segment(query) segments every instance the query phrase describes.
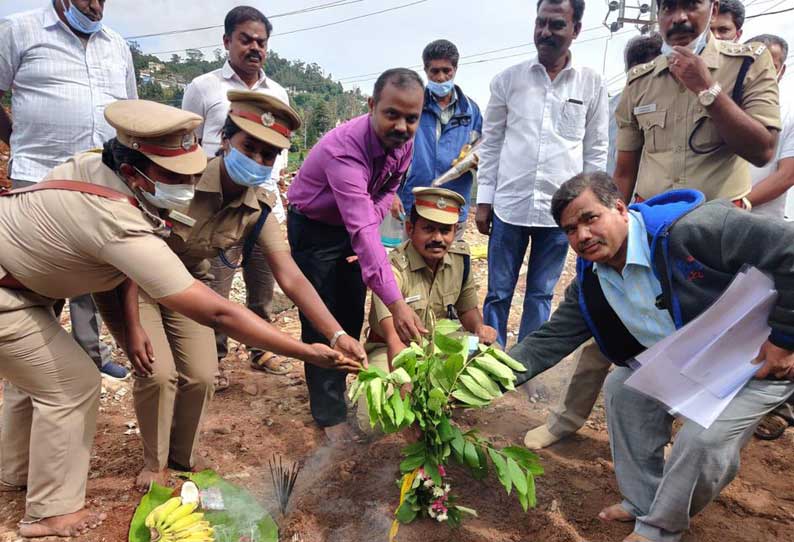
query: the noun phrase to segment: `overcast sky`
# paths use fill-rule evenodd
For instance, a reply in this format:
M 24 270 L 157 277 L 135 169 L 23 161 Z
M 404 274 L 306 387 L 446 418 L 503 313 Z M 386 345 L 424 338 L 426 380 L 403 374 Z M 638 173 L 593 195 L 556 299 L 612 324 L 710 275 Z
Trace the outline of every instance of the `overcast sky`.
M 413 66 L 421 63 L 421 51 L 428 42 L 438 38 L 447 38 L 457 45 L 463 56 L 456 82 L 484 108 L 489 96 L 489 82 L 499 71 L 533 56 L 532 31 L 536 1 L 519 0 L 339 0 L 346 5 L 317 11 L 273 18 L 275 30 L 268 46 L 283 57 L 317 63 L 348 87 L 356 85 L 369 94 L 374 80 L 371 73 L 398 66 Z M 106 0 L 105 23 L 125 36 L 131 36 L 222 24 L 226 12 L 240 2 L 221 0 Z M 601 25 L 608 11 L 606 0 L 589 0 L 586 8 L 582 33 L 572 49 L 574 61 L 603 72 L 613 91 L 621 89 L 623 67 L 622 52 L 627 40 L 639 32 L 629 25 L 608 40 L 609 31 Z M 157 52 L 190 47 L 213 46 L 202 50 L 211 56 L 214 46 L 221 47 L 222 28 L 137 40 L 145 52 Z M 760 33 L 777 33 L 794 46 L 794 15 L 793 11 L 785 14 L 748 19 L 745 25 L 745 39 Z M 331 0 L 272 0 L 249 2 L 269 16 L 335 2 Z M 748 0 L 747 15 L 794 7 L 794 0 Z M 48 0 L 0 0 L 0 16 L 45 5 Z M 282 35 L 291 31 L 334 22 L 412 3 L 403 8 L 319 29 Z M 794 72 L 792 68 L 787 86 L 794 89 Z

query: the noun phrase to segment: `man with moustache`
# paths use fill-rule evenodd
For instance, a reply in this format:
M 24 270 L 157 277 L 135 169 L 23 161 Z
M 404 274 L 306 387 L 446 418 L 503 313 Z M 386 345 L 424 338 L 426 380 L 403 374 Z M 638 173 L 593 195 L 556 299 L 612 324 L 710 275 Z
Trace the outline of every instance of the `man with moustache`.
M 707 507 L 738 474 L 741 453 L 760 418 L 785 400 L 794 388 L 794 224 L 762 217 L 736 208 L 727 201 L 708 201 L 696 190 L 673 190 L 627 208 L 616 186 L 605 173 L 579 174 L 562 185 L 552 199 L 552 212 L 578 256 L 577 275 L 566 290 L 565 297 L 548 322 L 509 352 L 528 369 L 517 377 L 520 384 L 553 366 L 592 337 L 606 357 L 615 365 L 605 383 L 605 407 L 614 468 L 622 501 L 601 511 L 600 519 L 632 523 L 635 529 L 623 542 L 678 542 L 690 525 L 691 518 Z M 761 367 L 708 428 L 683 419 L 668 455 L 664 451 L 672 436 L 674 417 L 665 405 L 623 384 L 636 367 L 636 356 L 699 316 L 705 308 L 711 306 L 745 265 L 751 265 L 773 277 L 778 296 L 769 318 L 770 334 L 753 362 Z
M 635 193 L 638 202 L 671 189 L 692 188 L 703 192 L 707 200 L 727 199 L 744 208 L 750 207 L 747 197 L 752 187 L 747 161 L 759 167 L 772 160 L 781 124 L 776 71 L 766 46 L 758 43 L 740 44 L 716 40 L 710 31 L 710 22 L 719 12 L 719 0 L 658 0 L 660 32 L 664 40 L 662 54 L 653 61 L 630 70 L 624 92 L 616 113 L 619 132 L 617 139 L 618 156 L 614 179 L 628 202 Z
M 229 56 L 223 67 L 198 77 L 189 84 L 183 97 L 182 108 L 200 115 L 205 119 L 196 131 L 204 151 L 213 158 L 221 147 L 221 133 L 228 114 L 230 104 L 226 94 L 230 90 L 249 90 L 276 97 L 289 106 L 289 98 L 285 89 L 266 75 L 263 67 L 267 58 L 268 42 L 274 28 L 267 17 L 257 9 L 249 6 L 237 6 L 227 13 L 224 23 L 223 42 Z M 269 322 L 269 313 L 274 294 L 275 278 L 260 247 L 256 246 L 242 267 L 248 308 Z M 211 259 L 211 272 L 214 278 L 210 286 L 225 298 L 229 296 L 237 262 L 242 251 L 230 251 L 232 257 L 225 262 L 219 257 Z M 251 348 L 250 359 L 253 367 L 273 374 L 286 374 L 291 368 L 290 363 L 273 353 Z M 272 211 L 281 224 L 286 218 L 277 183 L 282 170 L 287 167 L 288 150 L 283 150 L 274 164 L 270 181 L 263 186 L 265 190 L 272 193 L 275 204 Z M 225 357 L 228 351 L 226 334 L 218 332 L 215 336 L 219 362 Z M 222 372 L 216 382 L 216 392 L 228 388 L 228 380 Z
M 478 305 L 477 286 L 472 277 L 469 250 L 465 242 L 455 241 L 466 200 L 458 193 L 449 189 L 417 187 L 413 189 L 413 204 L 406 227 L 408 240 L 390 253 L 389 258 L 392 270 L 403 297 L 427 328 L 439 319 L 456 317 L 465 331 L 474 335 L 484 344 L 492 344 L 496 339 L 496 330 L 484 324 Z M 369 330 L 365 348 L 371 365 L 389 372 L 392 359 L 407 346 L 395 331 L 391 312 L 375 294 L 369 314 Z M 359 429 L 365 432 L 371 432 L 366 400 L 362 398 L 357 404 L 357 417 Z
M 51 170 L 79 152 L 100 147 L 117 134 L 103 116 L 105 106 L 118 100 L 137 98 L 136 78 L 130 49 L 123 37 L 103 23 L 105 0 L 51 0 L 42 8 L 12 15 L 0 20 L 0 98 L 11 91 L 11 116 L 0 106 L 0 139 L 10 146 L 11 156 L 8 174 L 14 189 L 30 186 L 42 180 Z M 70 299 L 70 315 L 73 337 L 99 368 L 105 378 L 124 379 L 130 374 L 126 368 L 112 361 L 111 349 L 100 340 L 101 320 L 90 294 Z M 64 306 L 60 301 L 57 311 Z
M 400 339 L 406 344 L 427 331 L 403 298 L 394 276 L 378 230 L 409 167 L 413 148 L 413 139 L 422 111 L 425 86 L 416 72 L 402 67 L 385 71 L 375 83 L 373 96 L 369 98 L 369 113 L 355 118 L 331 130 L 313 147 L 289 189 L 288 238 L 294 259 L 305 276 L 311 281 L 332 314 L 343 327 L 330 341 L 331 348 L 344 333 L 358 339 L 362 331 L 367 286 L 387 305 Z M 352 437 L 351 428 L 346 423 L 345 376 L 306 364 L 305 368 L 312 415 L 333 443 Z M 302 338 L 328 344 L 327 339 L 301 314 Z
M 607 162 L 608 128 L 607 90 L 600 74 L 575 62 L 569 47 L 580 32 L 585 6 L 584 0 L 538 0 L 533 39 L 539 52 L 535 58 L 509 68 L 496 76 L 491 83 L 491 96 L 484 118 L 479 170 L 476 219 L 478 230 L 485 235 L 490 235 L 488 255 L 488 290 L 483 309 L 485 321 L 498 330 L 498 343 L 506 345 L 508 319 L 515 288 L 530 239 L 531 247 L 526 275 L 526 289 L 518 339 L 525 337 L 548 319 L 554 287 L 561 273 L 568 249 L 565 237 L 552 220 L 549 209 L 552 194 L 565 180 L 582 171 L 604 170 Z

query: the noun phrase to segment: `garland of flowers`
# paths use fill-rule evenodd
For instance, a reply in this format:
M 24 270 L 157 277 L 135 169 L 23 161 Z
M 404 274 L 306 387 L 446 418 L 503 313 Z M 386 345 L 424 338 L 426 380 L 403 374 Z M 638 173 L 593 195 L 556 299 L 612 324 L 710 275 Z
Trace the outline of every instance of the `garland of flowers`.
M 450 459 L 467 468 L 476 479 L 486 478 L 491 464 L 508 494 L 514 489 L 523 510 L 536 506 L 535 476 L 544 473 L 537 456 L 523 447 L 514 446 L 498 449 L 475 429 L 463 432 L 451 417 L 455 408 L 484 408 L 507 390 L 515 390 L 516 371 L 523 372 L 525 367 L 497 348 L 480 345 L 470 353 L 468 336 L 458 333 L 460 326 L 457 322 L 442 320 L 436 324 L 431 341 L 423 339 L 421 344 L 413 343 L 393 359 L 391 374 L 373 366 L 361 372 L 348 393 L 354 403 L 361 396 L 366 397 L 371 426 L 380 426 L 384 433 L 393 433 L 411 427 L 417 427 L 422 433 L 420 440 L 401 450 L 404 458 L 400 465 L 400 498 L 389 540 L 394 540 L 400 523 L 409 523 L 418 517 L 427 517 L 456 526 L 460 524 L 463 514 L 476 515 L 476 510 L 457 504 L 457 498 L 451 494 L 451 481 L 446 468 Z

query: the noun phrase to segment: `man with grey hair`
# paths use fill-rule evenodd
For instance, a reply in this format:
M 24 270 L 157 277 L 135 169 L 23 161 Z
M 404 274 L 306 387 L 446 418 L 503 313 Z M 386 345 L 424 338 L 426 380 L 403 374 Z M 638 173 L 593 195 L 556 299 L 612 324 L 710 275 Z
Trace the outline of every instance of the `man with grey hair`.
M 605 389 L 608 430 L 618 485 L 623 500 L 598 514 L 603 521 L 634 522 L 634 531 L 623 542 L 678 542 L 690 524 L 690 518 L 702 511 L 738 473 L 741 451 L 761 417 L 781 404 L 794 390 L 794 224 L 747 213 L 724 201 L 705 202 L 703 193 L 693 190 L 672 190 L 627 208 L 615 183 L 604 173 L 579 174 L 562 185 L 552 197 L 551 212 L 578 256 L 576 278 L 567 288 L 564 300 L 548 321 L 509 352 L 528 369 L 518 377 L 520 384 L 553 366 L 592 337 L 606 357 L 616 365 L 607 379 Z M 746 263 L 773 276 L 779 294 L 769 319 L 771 333 L 753 362 L 759 366 L 754 378 L 748 382 L 708 429 L 685 419 L 666 460 L 663 452 L 672 435 L 673 416 L 663 404 L 626 386 L 636 356 L 697 317 L 720 296 Z

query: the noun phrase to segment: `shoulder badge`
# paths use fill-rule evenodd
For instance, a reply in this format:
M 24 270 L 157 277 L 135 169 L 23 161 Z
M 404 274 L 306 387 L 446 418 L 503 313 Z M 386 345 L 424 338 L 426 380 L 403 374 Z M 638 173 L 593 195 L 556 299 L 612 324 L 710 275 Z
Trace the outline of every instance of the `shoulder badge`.
M 404 270 L 408 268 L 408 259 L 403 246 L 402 245 L 394 249 L 393 249 L 389 255 L 389 259 L 392 264 L 400 270 Z
M 727 41 L 718 41 L 719 52 L 728 56 L 758 58 L 766 49 L 765 45 L 757 42 L 741 44 Z
M 449 251 L 452 254 L 470 255 L 470 250 L 469 246 L 465 241 L 461 240 L 462 241 L 456 241 L 450 246 Z
M 276 203 L 276 197 L 278 197 L 273 191 L 260 187 L 255 192 L 257 200 L 261 203 L 263 203 L 268 206 L 271 210 L 275 207 Z
M 630 69 L 627 76 L 627 84 L 628 84 L 641 77 L 650 73 L 655 69 L 656 65 L 656 60 L 649 61 L 651 62 L 638 65 Z

